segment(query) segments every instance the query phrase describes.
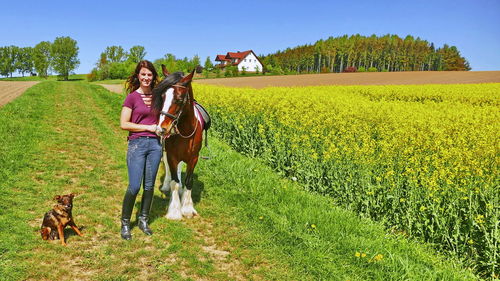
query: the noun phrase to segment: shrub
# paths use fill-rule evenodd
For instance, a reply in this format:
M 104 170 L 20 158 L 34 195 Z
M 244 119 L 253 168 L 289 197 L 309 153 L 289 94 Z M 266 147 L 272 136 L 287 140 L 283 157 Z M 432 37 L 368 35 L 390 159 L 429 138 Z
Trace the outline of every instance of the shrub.
M 276 66 L 269 69 L 269 70 L 272 75 L 283 75 L 284 73 L 284 71 L 280 68 L 282 67 Z
M 96 68 L 94 68 L 90 73 L 86 75 L 87 81 L 90 82 L 97 81 L 98 72 Z
M 126 63 L 116 62 L 115 63 L 111 63 L 109 67 L 109 79 L 123 79 L 127 78 L 128 74 L 128 69 Z
M 239 70 L 237 66 L 231 66 L 231 69 L 230 67 L 232 74 L 232 76 L 236 77 L 239 76 Z
M 357 71 L 358 72 L 366 72 L 366 68 L 362 66 L 363 67 L 358 68 Z
M 246 75 L 247 71 L 246 73 L 246 67 L 242 67 L 241 75 Z
M 375 67 L 370 67 L 369 69 L 368 67 L 368 72 L 378 72 L 378 69 Z

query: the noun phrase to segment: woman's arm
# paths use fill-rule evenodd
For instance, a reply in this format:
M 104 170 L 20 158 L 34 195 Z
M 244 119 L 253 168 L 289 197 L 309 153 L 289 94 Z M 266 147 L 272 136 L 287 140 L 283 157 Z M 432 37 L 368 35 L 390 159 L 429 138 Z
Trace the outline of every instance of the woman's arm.
M 138 124 L 130 122 L 131 117 L 132 113 L 132 109 L 128 107 L 124 106 L 122 108 L 120 119 L 120 127 L 124 130 L 135 132 L 147 131 L 155 133 L 157 126 L 156 124 L 150 125 Z

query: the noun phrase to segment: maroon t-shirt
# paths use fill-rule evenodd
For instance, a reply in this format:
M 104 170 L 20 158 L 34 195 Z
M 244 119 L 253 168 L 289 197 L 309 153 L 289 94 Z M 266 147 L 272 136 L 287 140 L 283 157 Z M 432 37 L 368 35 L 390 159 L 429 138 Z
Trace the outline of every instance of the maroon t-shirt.
M 138 124 L 142 124 L 147 125 L 157 124 L 159 115 L 153 113 L 151 107 L 146 106 L 139 92 L 135 91 L 129 94 L 128 94 L 122 106 L 127 107 L 132 109 L 132 112 L 130 122 Z M 146 136 L 157 137 L 155 133 L 147 131 L 143 131 L 141 132 L 129 132 L 128 140 L 136 139 L 142 136 Z

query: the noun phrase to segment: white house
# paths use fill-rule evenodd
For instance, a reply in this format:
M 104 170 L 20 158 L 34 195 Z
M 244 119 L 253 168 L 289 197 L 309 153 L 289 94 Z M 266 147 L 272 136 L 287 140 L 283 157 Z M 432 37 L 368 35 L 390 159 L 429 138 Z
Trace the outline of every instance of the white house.
M 259 59 L 252 50 L 242 52 L 238 51 L 239 52 L 229 52 L 225 55 L 217 55 L 215 60 L 220 63 L 215 66 L 218 67 L 223 68 L 229 65 L 237 66 L 239 71 L 242 71 L 244 67 L 244 70 L 250 72 L 254 72 L 259 71 L 260 73 L 263 69 L 263 65 Z

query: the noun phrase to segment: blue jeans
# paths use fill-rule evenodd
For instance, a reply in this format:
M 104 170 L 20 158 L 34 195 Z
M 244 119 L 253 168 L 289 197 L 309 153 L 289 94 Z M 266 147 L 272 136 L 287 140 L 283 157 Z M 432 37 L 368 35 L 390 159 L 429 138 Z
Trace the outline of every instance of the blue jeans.
M 127 161 L 129 180 L 129 184 L 128 188 L 132 194 L 137 195 L 140 189 L 141 183 L 142 181 L 144 190 L 153 190 L 156 177 L 162 155 L 162 148 L 159 139 L 148 137 L 141 137 L 136 139 L 131 140 L 128 142 Z

